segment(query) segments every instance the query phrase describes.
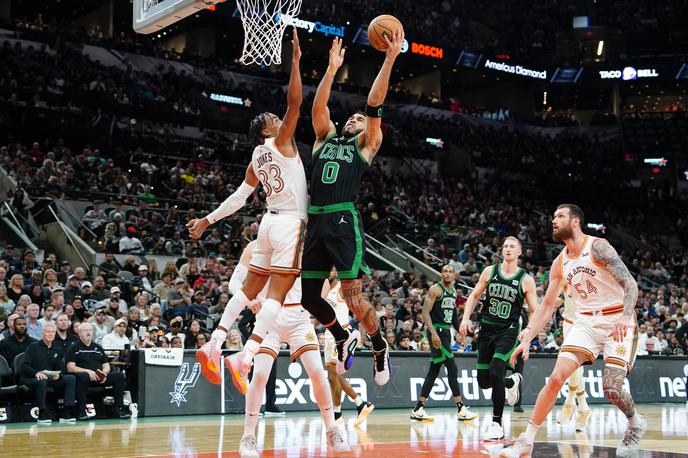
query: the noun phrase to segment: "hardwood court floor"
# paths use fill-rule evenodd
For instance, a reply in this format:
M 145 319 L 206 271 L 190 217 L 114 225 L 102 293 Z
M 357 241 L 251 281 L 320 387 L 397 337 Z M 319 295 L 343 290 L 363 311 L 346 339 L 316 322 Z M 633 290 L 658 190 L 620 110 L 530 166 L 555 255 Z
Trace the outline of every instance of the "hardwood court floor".
M 243 431 L 243 417 L 239 415 L 144 418 L 136 420 L 113 420 L 67 425 L 57 423 L 47 426 L 26 423 L 0 425 L 0 456 L 5 457 L 152 457 L 163 456 L 208 458 L 213 457 L 238 457 L 238 443 Z M 353 428 L 353 411 L 345 411 L 346 425 L 352 451 L 341 456 L 371 456 L 375 458 L 416 456 L 435 457 L 461 456 L 470 457 L 496 456 L 501 445 L 486 444 L 481 441 L 481 433 L 491 421 L 491 412 L 488 408 L 475 409 L 479 417 L 469 423 L 457 423 L 452 410 L 429 408 L 428 412 L 437 417 L 433 423 L 410 422 L 407 410 L 376 410 L 360 428 Z M 541 428 L 533 456 L 570 458 L 614 457 L 616 445 L 627 422 L 612 406 L 595 407 L 586 433 L 576 433 L 573 425 L 559 427 L 551 414 Z M 265 457 L 297 457 L 334 456 L 326 447 L 320 416 L 310 413 L 290 413 L 286 417 L 261 419 L 257 431 L 257 439 Z M 684 404 L 642 405 L 638 409 L 648 419 L 649 431 L 641 443 L 640 457 L 671 457 L 688 456 L 688 409 Z M 505 412 L 504 427 L 508 438 L 514 438 L 525 429 L 529 414 L 527 406 L 525 414 L 512 414 L 509 409 Z

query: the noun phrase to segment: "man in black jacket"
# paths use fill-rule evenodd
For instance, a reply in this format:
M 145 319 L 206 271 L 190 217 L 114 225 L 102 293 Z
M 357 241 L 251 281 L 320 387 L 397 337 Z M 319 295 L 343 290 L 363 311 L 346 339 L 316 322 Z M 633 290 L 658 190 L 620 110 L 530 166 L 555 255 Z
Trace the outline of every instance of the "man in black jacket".
M 63 390 L 64 402 L 64 407 L 59 421 L 72 422 L 76 420 L 74 411 L 76 379 L 73 375 L 64 373 L 64 361 L 62 352 L 53 345 L 57 326 L 53 323 L 48 323 L 43 326 L 41 340 L 35 341 L 27 348 L 24 361 L 21 368 L 22 374 L 22 383 L 34 390 L 39 411 L 38 423 L 45 424 L 51 423 L 51 419 L 46 410 L 46 398 L 48 386 Z M 47 373 L 43 371 L 52 371 Z
M 78 338 L 70 333 L 70 323 L 69 316 L 65 313 L 59 313 L 56 319 L 56 333 L 54 343 L 55 348 L 60 352 L 63 360 L 69 347 L 76 344 Z
M 85 321 L 79 328 L 79 341 L 68 349 L 65 358 L 68 372 L 75 374 L 77 380 L 76 385 L 76 395 L 79 407 L 78 420 L 88 420 L 85 408 L 89 386 L 113 386 L 113 395 L 118 416 L 122 420 L 130 417 L 129 411 L 124 408 L 123 397 L 126 381 L 124 374 L 120 372 L 111 372 L 111 368 L 103 348 L 92 341 L 93 335 L 92 325 Z
M 21 353 L 25 352 L 30 344 L 37 341 L 26 334 L 27 328 L 26 318 L 22 317 L 15 318 L 13 327 L 14 333 L 1 341 L 0 342 L 0 356 L 4 356 L 11 368 L 13 365 L 14 358 Z

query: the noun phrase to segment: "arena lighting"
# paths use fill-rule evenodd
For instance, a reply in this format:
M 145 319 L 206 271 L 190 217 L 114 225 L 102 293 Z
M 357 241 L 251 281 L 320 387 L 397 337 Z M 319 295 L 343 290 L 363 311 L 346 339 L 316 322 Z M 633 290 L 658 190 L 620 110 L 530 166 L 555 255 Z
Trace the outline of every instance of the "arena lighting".
M 600 40 L 598 44 L 597 51 L 597 56 L 601 56 L 603 52 L 604 45 L 604 41 L 602 40 Z
M 463 50 L 460 54 L 455 64 L 475 69 L 479 64 L 482 58 L 482 54 L 479 54 Z
M 575 84 L 580 77 L 583 71 L 583 67 L 558 67 L 554 72 L 550 82 L 560 84 Z
M 426 137 L 426 142 L 438 148 L 443 148 L 444 144 L 444 142 L 442 139 L 438 138 L 434 138 L 428 137 L 427 139 Z
M 603 225 L 605 224 L 588 223 L 587 226 L 589 228 L 600 232 L 604 234 L 606 231 L 606 227 Z
M 668 165 L 668 160 L 662 157 L 663 158 L 648 158 L 644 159 L 644 163 L 647 164 L 657 166 L 664 167 Z
M 510 65 L 503 62 L 491 61 L 487 59 L 484 67 L 487 68 L 498 71 L 515 74 L 532 78 L 543 79 L 547 79 L 547 70 L 540 71 L 529 69 L 521 66 L 515 65 L 517 66 Z

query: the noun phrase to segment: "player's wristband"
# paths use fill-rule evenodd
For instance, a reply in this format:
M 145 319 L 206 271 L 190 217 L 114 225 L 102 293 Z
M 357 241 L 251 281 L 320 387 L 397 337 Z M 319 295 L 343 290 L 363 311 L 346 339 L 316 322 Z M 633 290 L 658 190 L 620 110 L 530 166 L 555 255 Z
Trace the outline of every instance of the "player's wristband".
M 365 113 L 366 111 L 366 116 L 370 117 L 379 118 L 382 116 L 384 107 L 385 106 L 381 105 L 375 107 L 368 105 L 366 107 Z

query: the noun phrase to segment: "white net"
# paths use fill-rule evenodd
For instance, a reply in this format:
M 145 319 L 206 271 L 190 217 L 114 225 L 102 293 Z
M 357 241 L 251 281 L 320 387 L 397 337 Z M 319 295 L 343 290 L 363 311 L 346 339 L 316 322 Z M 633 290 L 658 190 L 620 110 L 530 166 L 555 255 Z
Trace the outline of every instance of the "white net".
M 244 46 L 240 62 L 245 65 L 255 64 L 262 65 L 281 64 L 282 39 L 285 29 L 300 12 L 302 0 L 237 0 L 237 3 L 245 34 Z

